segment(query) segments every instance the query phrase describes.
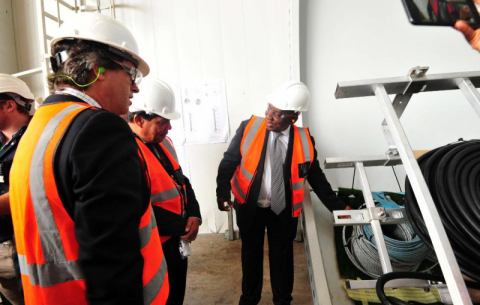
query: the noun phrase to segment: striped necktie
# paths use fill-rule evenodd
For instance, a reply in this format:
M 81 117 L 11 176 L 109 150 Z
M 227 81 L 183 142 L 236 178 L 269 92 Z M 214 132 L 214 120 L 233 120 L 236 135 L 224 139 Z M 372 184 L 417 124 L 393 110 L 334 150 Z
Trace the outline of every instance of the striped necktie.
M 274 139 L 273 144 L 270 149 L 271 179 L 271 208 L 274 213 L 278 215 L 285 209 L 285 191 L 283 169 L 283 162 L 282 145 L 280 142 L 279 137 L 283 134 L 280 132 L 273 132 Z

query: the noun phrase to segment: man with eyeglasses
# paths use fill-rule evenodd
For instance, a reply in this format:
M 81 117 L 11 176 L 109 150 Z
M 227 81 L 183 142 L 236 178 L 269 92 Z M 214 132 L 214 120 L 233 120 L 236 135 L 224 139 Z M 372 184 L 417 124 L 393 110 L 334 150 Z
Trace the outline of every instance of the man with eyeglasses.
M 149 73 L 149 66 L 139 55 L 137 44 L 131 32 L 118 21 L 103 14 L 93 13 L 80 13 L 63 24 L 51 43 L 51 60 L 53 73 L 47 78 L 51 94 L 38 109 L 20 143 L 12 166 L 10 195 L 15 234 L 26 304 L 166 304 L 169 290 L 167 268 L 150 202 L 150 181 L 133 134 L 127 123 L 119 116 L 126 114 L 142 77 Z
M 164 81 L 149 77 L 140 86 L 141 92 L 134 97 L 127 117 L 127 121 L 135 135 L 139 147 L 146 162 L 151 183 L 151 201 L 154 214 L 157 221 L 161 242 L 168 268 L 170 291 L 167 305 L 179 305 L 183 304 L 185 294 L 189 252 L 185 253 L 189 248 L 189 243 L 196 239 L 201 221 L 200 208 L 194 192 L 189 180 L 182 172 L 173 143 L 167 135 L 171 127 L 170 120 L 179 119 L 181 115 L 175 108 L 175 97 L 172 88 Z
M 253 116 L 249 120 L 242 122 L 235 135 L 219 166 L 217 178 L 217 202 L 219 210 L 226 211 L 235 208 L 242 241 L 242 293 L 239 304 L 258 304 L 261 298 L 263 278 L 263 259 L 265 228 L 268 232 L 270 275 L 274 304 L 291 304 L 292 298 L 294 265 L 293 260 L 293 243 L 302 206 L 304 194 L 304 184 L 307 180 L 324 205 L 331 211 L 350 208 L 337 198 L 319 165 L 313 139 L 308 129 L 295 126 L 299 113 L 308 110 L 309 96 L 308 88 L 302 83 L 289 81 L 276 88 L 271 94 L 267 95 L 268 105 L 264 118 Z M 235 199 L 232 205 L 230 191 Z

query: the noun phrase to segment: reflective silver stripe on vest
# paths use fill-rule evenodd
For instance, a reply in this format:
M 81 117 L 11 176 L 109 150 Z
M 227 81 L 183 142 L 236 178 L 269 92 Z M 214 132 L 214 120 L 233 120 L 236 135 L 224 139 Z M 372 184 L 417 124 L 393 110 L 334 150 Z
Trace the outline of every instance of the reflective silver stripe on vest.
M 47 287 L 73 280 L 83 280 L 81 268 L 78 261 L 67 261 L 62 263 L 54 262 L 56 263 L 36 264 L 27 264 L 25 255 L 18 255 L 20 269 L 22 274 L 29 276 L 30 282 L 33 285 L 38 285 L 41 287 Z M 79 276 L 78 278 L 74 276 Z
M 312 160 L 311 157 L 310 153 L 309 140 L 306 133 L 305 128 L 298 128 L 302 144 L 305 160 L 305 162 L 309 162 Z
M 167 265 L 164 255 L 162 261 L 156 273 L 151 280 L 147 283 L 143 289 L 144 303 L 146 305 L 151 304 L 157 296 L 162 288 L 166 273 L 167 273 Z M 150 223 L 141 229 L 139 230 L 141 245 L 142 249 L 149 244 L 152 232 L 157 225 L 156 223 L 156 219 L 153 212 L 150 209 Z
M 180 196 L 178 189 L 175 187 L 151 195 L 151 200 L 152 204 L 166 201 Z
M 153 212 L 151 212 L 150 223 L 144 227 L 139 230 L 140 240 L 141 248 L 144 248 L 150 242 L 152 231 L 156 226 L 156 220 Z
M 298 183 L 293 183 L 292 185 L 292 189 L 293 191 L 301 189 L 305 188 L 304 187 L 304 182 L 296 182 Z
M 154 276 L 144 288 L 143 287 L 144 304 L 147 305 L 151 304 L 155 299 L 159 293 L 163 285 L 164 279 L 166 278 L 167 268 L 167 263 L 165 259 L 165 257 L 163 257 L 161 264 L 157 272 Z
M 234 186 L 237 192 L 243 200 L 245 200 L 245 196 L 246 196 L 242 189 L 240 188 L 239 183 L 235 175 L 234 175 L 232 179 L 233 179 Z
M 300 209 L 302 209 L 303 205 L 303 202 L 301 202 L 297 204 L 294 204 L 294 209 L 293 207 L 294 212 L 295 212 Z
M 253 179 L 253 175 L 244 168 L 243 165 L 241 167 L 242 173 L 245 178 L 247 178 L 248 181 L 251 181 Z M 245 158 L 242 158 L 242 164 L 244 159 Z
M 247 181 L 251 181 L 253 177 L 253 174 L 252 174 L 245 169 L 244 165 L 246 153 L 247 153 L 253 140 L 261 125 L 263 121 L 263 119 L 257 117 L 256 116 L 248 133 L 245 138 L 242 148 L 242 159 L 241 164 L 242 174 L 249 180 Z
M 83 275 L 76 261 L 67 261 L 65 253 L 58 229 L 45 191 L 44 170 L 44 160 L 46 149 L 52 138 L 58 126 L 65 117 L 73 111 L 85 107 L 80 105 L 72 105 L 67 107 L 55 115 L 47 124 L 41 135 L 33 153 L 30 170 L 30 186 L 31 196 L 37 224 L 41 244 L 44 255 L 45 265 L 27 265 L 25 259 L 22 273 L 28 275 L 33 285 L 45 283 L 49 286 L 75 279 L 83 279 Z
M 178 163 L 178 158 L 175 150 L 169 141 L 165 138 L 162 142 L 162 143 L 168 151 L 172 156 L 177 163 Z

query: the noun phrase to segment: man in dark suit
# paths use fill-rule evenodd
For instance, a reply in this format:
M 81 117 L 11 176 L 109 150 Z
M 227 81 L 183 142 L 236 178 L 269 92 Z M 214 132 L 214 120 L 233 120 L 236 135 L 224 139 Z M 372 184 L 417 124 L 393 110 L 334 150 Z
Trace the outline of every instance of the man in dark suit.
M 217 181 L 217 201 L 220 211 L 228 211 L 232 206 L 235 208 L 242 241 L 242 294 L 239 304 L 258 304 L 261 298 L 263 275 L 263 255 L 265 227 L 267 231 L 269 247 L 270 274 L 274 304 L 291 304 L 293 285 L 293 240 L 296 234 L 298 219 L 302 206 L 305 180 L 309 182 L 315 192 L 330 211 L 349 208 L 337 198 L 318 163 L 314 142 L 307 129 L 292 125 L 297 121 L 299 112 L 307 111 L 309 100 L 309 90 L 302 82 L 288 82 L 283 84 L 267 96 L 269 104 L 265 114 L 266 118 L 253 117 L 249 120 L 242 122 L 235 135 L 219 166 Z M 233 205 L 230 199 L 231 190 L 235 198 Z

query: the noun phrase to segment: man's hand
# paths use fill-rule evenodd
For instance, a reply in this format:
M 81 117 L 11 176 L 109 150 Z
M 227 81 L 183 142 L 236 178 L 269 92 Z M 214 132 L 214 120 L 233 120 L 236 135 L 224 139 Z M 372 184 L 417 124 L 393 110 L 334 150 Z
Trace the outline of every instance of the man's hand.
M 455 23 L 454 27 L 464 35 L 466 40 L 469 42 L 472 47 L 478 51 L 480 51 L 480 29 L 476 29 L 476 30 L 472 29 L 465 21 L 460 20 Z
M 224 198 L 218 197 L 217 200 L 218 207 L 220 211 L 230 211 L 230 208 L 233 208 L 233 205 L 231 199 L 227 198 Z M 227 203 L 227 205 L 224 204 Z
M 196 238 L 198 233 L 200 222 L 199 218 L 193 217 L 189 217 L 187 220 L 187 224 L 184 231 L 188 233 L 180 237 L 180 238 L 190 242 L 194 241 Z
M 349 219 L 352 217 L 350 216 L 339 216 L 339 219 Z M 343 210 L 352 210 L 352 209 L 351 207 L 347 205 L 345 209 Z
M 10 192 L 3 194 L 0 197 L 0 216 L 4 215 L 8 215 L 11 214 L 10 208 L 9 193 Z

